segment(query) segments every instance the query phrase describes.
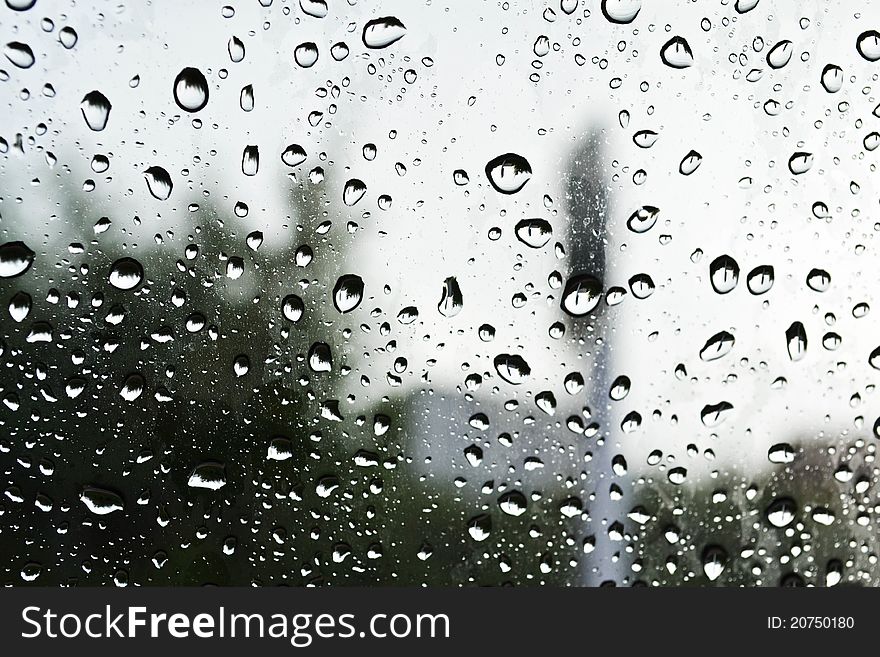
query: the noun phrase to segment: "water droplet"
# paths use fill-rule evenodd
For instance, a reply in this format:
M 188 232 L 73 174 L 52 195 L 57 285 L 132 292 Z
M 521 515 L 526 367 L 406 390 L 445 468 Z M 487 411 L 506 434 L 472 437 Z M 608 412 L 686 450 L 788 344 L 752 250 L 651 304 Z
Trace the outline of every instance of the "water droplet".
M 120 290 L 126 291 L 131 290 L 140 285 L 143 280 L 144 275 L 144 271 L 140 263 L 134 259 L 129 257 L 125 257 L 114 262 L 110 270 L 108 279 L 111 285 Z
M 570 15 L 575 11 L 578 5 L 578 0 L 560 0 L 560 8 L 565 14 Z
M 447 277 L 444 282 L 441 298 L 438 304 L 438 311 L 445 317 L 451 318 L 457 315 L 461 310 L 463 306 L 463 295 L 459 285 L 455 277 Z
M 336 61 L 342 61 L 348 57 L 349 53 L 349 49 L 347 45 L 343 42 L 337 42 L 331 46 L 331 50 L 330 50 L 332 58 Z
M 531 374 L 531 369 L 526 361 L 520 355 L 500 354 L 494 358 L 494 366 L 499 376 L 505 381 L 511 384 L 516 385 L 522 384 Z
M 721 255 L 710 263 L 710 278 L 712 286 L 716 293 L 721 294 L 727 294 L 735 288 L 738 282 L 739 272 L 739 267 L 735 260 L 729 255 Z
M 363 43 L 367 48 L 378 49 L 387 47 L 399 40 L 406 34 L 406 29 L 403 23 L 395 17 L 383 17 L 367 22 L 363 30 Z
M 567 282 L 561 298 L 561 307 L 565 312 L 574 317 L 581 317 L 591 312 L 599 303 L 602 293 L 602 284 L 597 278 L 589 274 L 576 274 L 569 278 Z
M 100 91 L 94 90 L 85 95 L 82 100 L 80 106 L 82 114 L 89 128 L 94 131 L 102 131 L 106 126 L 112 106 L 108 99 Z
M 490 183 L 495 190 L 504 194 L 513 194 L 521 190 L 532 176 L 532 170 L 528 161 L 521 156 L 513 153 L 509 153 L 499 156 L 489 161 L 485 168 L 486 175 Z
M 120 495 L 110 490 L 93 486 L 89 486 L 84 488 L 80 494 L 79 498 L 91 512 L 97 515 L 106 515 L 124 509 L 124 503 Z
M 173 184 L 170 175 L 163 167 L 157 166 L 150 166 L 144 173 L 144 175 L 148 189 L 152 196 L 158 200 L 163 201 L 169 198 L 173 189 Z
M 601 11 L 607 20 L 613 23 L 620 24 L 627 24 L 632 22 L 637 17 L 642 5 L 642 0 L 602 0 L 601 5 Z
M 641 148 L 645 149 L 650 148 L 655 144 L 659 137 L 657 132 L 650 130 L 642 130 L 636 132 L 633 137 L 633 142 Z
M 790 524 L 794 521 L 797 511 L 797 505 L 791 498 L 783 497 L 773 501 L 766 511 L 767 520 L 774 526 L 778 528 L 784 527 Z
M 538 218 L 522 220 L 515 225 L 515 233 L 518 239 L 524 244 L 535 249 L 540 248 L 547 244 L 552 236 L 552 228 L 548 221 Z
M 291 144 L 286 147 L 281 156 L 282 162 L 288 166 L 293 167 L 300 165 L 307 159 L 307 155 L 304 149 L 299 144 Z
M 25 11 L 33 7 L 37 0 L 6 0 L 6 5 L 11 9 L 15 11 Z
M 692 66 L 694 62 L 693 54 L 687 41 L 682 36 L 675 36 L 665 43 L 660 52 L 662 62 L 668 66 L 677 69 L 683 69 Z
M 734 406 L 725 400 L 716 404 L 710 404 L 703 407 L 700 414 L 701 420 L 704 426 L 711 428 L 721 424 L 729 413 L 733 410 Z
M 795 450 L 789 443 L 776 443 L 768 451 L 768 458 L 771 463 L 778 464 L 785 464 L 793 462 L 795 457 Z
M 267 451 L 267 460 L 285 461 L 293 457 L 293 445 L 291 440 L 282 436 L 278 436 L 271 439 Z
M 681 161 L 679 167 L 679 172 L 683 175 L 690 175 L 698 169 L 702 162 L 702 158 L 701 154 L 694 150 L 690 150 Z
M 766 59 L 769 66 L 774 69 L 780 69 L 788 64 L 793 54 L 793 43 L 789 40 L 780 40 L 768 53 Z
M 844 80 L 842 68 L 832 64 L 828 64 L 823 69 L 820 80 L 823 87 L 828 93 L 836 93 L 841 89 Z
M 304 42 L 297 46 L 294 51 L 294 58 L 297 64 L 304 68 L 308 68 L 312 66 L 317 62 L 319 55 L 318 48 L 316 44 L 312 42 Z
M 132 373 L 127 376 L 119 393 L 122 398 L 129 402 L 134 401 L 140 397 L 145 387 L 145 381 L 143 376 L 138 373 Z
M 775 278 L 774 268 L 770 265 L 760 265 L 751 270 L 747 277 L 747 286 L 749 291 L 754 295 L 760 295 L 766 293 L 772 288 Z
M 302 316 L 304 312 L 304 304 L 302 299 L 296 295 L 292 294 L 284 297 L 282 301 L 282 312 L 285 318 L 295 324 Z
M 786 331 L 786 339 L 789 356 L 792 361 L 799 361 L 805 356 L 808 342 L 806 332 L 804 326 L 801 322 L 795 321 Z
M 32 306 L 32 298 L 27 292 L 19 291 L 11 298 L 8 308 L 10 317 L 16 322 L 21 322 L 27 317 L 31 310 Z
M 813 154 L 805 152 L 796 152 L 789 158 L 788 167 L 792 174 L 796 175 L 800 175 L 810 170 L 813 163 Z
M 35 254 L 24 242 L 18 241 L 3 243 L 0 247 L 0 278 L 12 278 L 24 274 L 31 266 L 34 260 Z
M 242 87 L 240 94 L 240 106 L 243 111 L 248 112 L 253 111 L 255 106 L 254 89 L 252 84 L 249 84 Z
M 241 62 L 245 56 L 245 47 L 242 41 L 237 36 L 232 36 L 228 42 L 228 51 L 231 61 L 235 63 Z
M 728 354 L 732 349 L 736 340 L 733 335 L 726 331 L 722 331 L 709 338 L 701 350 L 700 355 L 701 359 L 708 362 L 716 360 Z
M 190 475 L 188 482 L 188 486 L 192 488 L 206 489 L 216 491 L 227 484 L 225 467 L 222 463 L 211 461 L 206 461 L 196 466 Z
M 328 14 L 328 5 L 326 0 L 300 0 L 300 6 L 303 12 L 308 15 L 317 18 L 325 18 Z
M 364 289 L 364 283 L 361 277 L 353 274 L 347 274 L 338 278 L 333 291 L 333 299 L 336 309 L 341 313 L 347 313 L 352 311 L 358 307 L 363 299 Z
M 809 288 L 817 292 L 826 292 L 830 286 L 831 280 L 830 274 L 825 270 L 814 268 L 807 274 L 806 283 Z
M 72 27 L 66 26 L 59 31 L 58 39 L 64 48 L 71 49 L 75 46 L 78 40 L 78 36 L 75 30 Z
M 314 372 L 319 373 L 332 371 L 332 354 L 329 344 L 322 342 L 315 342 L 310 347 L 308 355 L 308 361 L 310 369 Z
M 714 581 L 718 579 L 725 569 L 728 562 L 728 555 L 725 549 L 717 545 L 710 545 L 705 548 L 702 554 L 702 562 L 703 572 L 710 581 Z
M 528 503 L 524 494 L 517 490 L 511 490 L 501 495 L 498 499 L 498 505 L 502 512 L 510 516 L 517 517 L 523 515 L 527 510 Z
M 352 206 L 362 199 L 366 192 L 367 188 L 364 182 L 358 179 L 350 179 L 345 184 L 343 191 L 343 201 L 345 205 Z
M 628 229 L 635 233 L 639 234 L 644 233 L 651 229 L 656 223 L 659 212 L 657 207 L 645 205 L 636 210 L 629 218 L 626 224 Z
M 30 68 L 35 62 L 35 57 L 31 48 L 27 44 L 20 42 L 14 41 L 6 44 L 4 51 L 5 56 L 11 63 L 20 68 L 25 69 Z
M 241 166 L 242 173 L 247 176 L 253 176 L 257 174 L 259 170 L 259 149 L 257 145 L 247 145 L 243 150 Z
M 176 104 L 185 111 L 193 113 L 201 110 L 206 106 L 209 96 L 209 90 L 207 80 L 200 70 L 190 67 L 186 67 L 179 72 L 174 81 L 173 93 Z
M 880 60 L 880 33 L 875 30 L 868 30 L 860 34 L 857 39 L 856 46 L 858 53 L 866 60 L 872 62 Z

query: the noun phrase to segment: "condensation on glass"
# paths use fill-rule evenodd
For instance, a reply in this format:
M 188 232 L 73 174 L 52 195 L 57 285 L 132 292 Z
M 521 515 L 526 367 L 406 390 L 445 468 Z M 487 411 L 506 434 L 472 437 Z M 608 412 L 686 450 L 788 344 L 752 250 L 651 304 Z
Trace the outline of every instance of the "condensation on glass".
M 200 2 L 82 2 L 64 7 L 46 0 L 4 0 L 0 8 L 3 56 L 0 66 L 0 430 L 2 582 L 15 585 L 281 584 L 300 585 L 877 585 L 877 511 L 880 341 L 872 311 L 878 291 L 878 196 L 874 182 L 880 141 L 880 6 L 864 2 L 549 0 L 530 2 L 255 0 L 223 6 Z

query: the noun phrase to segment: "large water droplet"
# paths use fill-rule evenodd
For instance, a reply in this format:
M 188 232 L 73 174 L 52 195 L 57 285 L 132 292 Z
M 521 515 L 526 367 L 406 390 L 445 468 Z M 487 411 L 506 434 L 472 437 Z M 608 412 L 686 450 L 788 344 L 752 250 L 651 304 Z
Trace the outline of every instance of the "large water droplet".
M 188 487 L 212 490 L 218 490 L 227 484 L 225 467 L 222 463 L 211 461 L 207 461 L 196 466 L 190 475 L 188 482 Z
M 794 521 L 797 511 L 797 505 L 791 498 L 783 497 L 773 501 L 766 511 L 767 520 L 775 527 L 780 528 L 787 526 Z
M 513 194 L 522 189 L 532 176 L 532 170 L 528 161 L 521 156 L 513 153 L 507 153 L 490 160 L 484 169 L 492 187 L 497 191 L 506 194 Z
M 797 321 L 792 323 L 786 331 L 787 350 L 792 361 L 799 361 L 805 356 L 807 349 L 808 341 L 804 325 Z
M 307 157 L 305 150 L 299 144 L 291 144 L 286 147 L 281 156 L 282 162 L 288 166 L 293 167 L 297 166 L 305 161 Z
M 728 255 L 721 255 L 710 263 L 710 278 L 713 289 L 719 294 L 726 294 L 733 290 L 737 285 L 740 270 L 738 265 L 734 259 Z
M 336 309 L 341 313 L 347 313 L 352 311 L 358 307 L 363 299 L 364 289 L 364 283 L 361 277 L 353 274 L 347 274 L 338 278 L 333 291 L 333 299 Z
M 788 166 L 792 174 L 796 175 L 800 175 L 810 170 L 813 163 L 813 154 L 805 152 L 795 152 L 789 159 Z
M 328 12 L 328 5 L 326 0 L 300 0 L 300 6 L 304 13 L 315 18 L 323 18 L 327 16 Z
M 528 504 L 525 495 L 521 492 L 517 490 L 511 490 L 499 496 L 498 501 L 499 507 L 505 514 L 516 517 L 523 515 L 526 512 Z
M 343 191 L 343 201 L 345 205 L 352 206 L 362 199 L 366 192 L 367 188 L 364 182 L 358 179 L 350 179 L 345 184 Z
M 30 68 L 35 62 L 35 57 L 31 48 L 25 43 L 13 41 L 6 44 L 4 50 L 4 54 L 9 61 L 16 66 L 23 69 Z
M 872 62 L 880 60 L 880 33 L 872 29 L 861 33 L 857 38 L 856 47 L 859 54 L 868 61 Z
M 505 381 L 511 384 L 516 385 L 522 384 L 531 374 L 531 369 L 528 364 L 521 356 L 513 354 L 500 354 L 494 358 L 494 366 L 499 376 Z
M 403 37 L 406 33 L 406 29 L 403 23 L 395 17 L 383 17 L 367 22 L 363 30 L 363 42 L 366 47 L 374 49 L 384 48 L 389 46 Z
M 677 69 L 683 69 L 692 66 L 694 62 L 693 54 L 687 41 L 682 36 L 675 36 L 665 43 L 660 52 L 662 62 L 668 66 Z
M 725 549 L 717 545 L 710 545 L 705 548 L 701 556 L 703 571 L 707 577 L 711 582 L 717 580 L 723 572 L 728 562 L 728 555 Z
M 828 64 L 823 69 L 820 80 L 823 87 L 828 93 L 837 93 L 842 87 L 844 79 L 841 67 L 832 64 Z
M 522 220 L 515 225 L 515 233 L 518 239 L 523 243 L 532 248 L 540 248 L 547 244 L 552 236 L 552 228 L 548 221 L 538 218 Z
M 173 93 L 176 104 L 182 109 L 190 113 L 198 112 L 206 106 L 209 98 L 209 90 L 207 80 L 200 70 L 192 67 L 186 67 L 179 72 L 174 81 Z
M 455 277 L 447 277 L 444 282 L 441 298 L 438 304 L 438 310 L 444 317 L 454 317 L 460 312 L 463 306 L 463 295 L 460 287 Z
M 114 262 L 110 270 L 108 279 L 111 285 L 116 288 L 125 291 L 134 289 L 143 282 L 144 272 L 142 265 L 135 259 L 129 257 L 125 257 Z
M 774 69 L 780 69 L 788 64 L 793 54 L 793 43 L 789 40 L 781 40 L 768 52 L 766 60 L 769 66 Z
M 173 184 L 170 175 L 163 167 L 157 166 L 150 166 L 144 173 L 144 175 L 148 189 L 152 196 L 158 200 L 163 201 L 169 198 L 173 189 Z
M 694 150 L 690 150 L 681 161 L 679 167 L 679 172 L 683 175 L 690 175 L 698 169 L 702 161 L 702 157 L 700 153 Z
M 629 218 L 626 225 L 630 231 L 640 234 L 644 233 L 651 229 L 656 223 L 659 212 L 657 207 L 646 205 L 636 210 Z
M 0 247 L 0 278 L 12 278 L 20 275 L 26 272 L 31 266 L 34 260 L 35 254 L 24 242 L 18 241 L 3 243 Z
M 124 503 L 120 495 L 112 491 L 102 488 L 91 486 L 87 486 L 80 494 L 79 498 L 91 512 L 97 515 L 105 515 L 124 509 Z
M 304 312 L 304 304 L 302 299 L 298 295 L 290 294 L 283 298 L 282 305 L 282 312 L 285 318 L 290 321 L 296 323 L 302 316 Z
M 700 352 L 700 358 L 705 361 L 709 362 L 721 358 L 731 351 L 735 343 L 735 339 L 733 335 L 726 331 L 722 331 L 709 338 L 703 347 Z
M 247 176 L 253 176 L 257 174 L 259 170 L 259 149 L 257 145 L 247 145 L 243 150 L 241 166 L 242 173 Z
M 772 288 L 775 278 L 774 267 L 771 265 L 760 265 L 751 270 L 747 277 L 747 286 L 750 292 L 754 295 L 760 295 L 766 293 Z
M 235 63 L 241 62 L 245 56 L 245 47 L 242 41 L 237 36 L 232 36 L 228 42 L 228 51 L 231 61 Z
M 637 17 L 642 5 L 642 0 L 602 0 L 601 5 L 601 10 L 606 19 L 613 23 L 622 24 L 626 24 L 630 23 Z
M 82 114 L 89 128 L 94 131 L 102 131 L 106 126 L 112 106 L 108 99 L 100 91 L 94 90 L 85 95 L 82 100 L 80 105 Z
M 589 274 L 576 274 L 569 278 L 564 289 L 561 300 L 561 307 L 565 312 L 574 317 L 581 317 L 592 311 L 599 303 L 602 293 L 602 284 L 597 278 Z
M 308 68 L 312 66 L 317 62 L 319 55 L 318 46 L 312 42 L 304 42 L 297 46 L 294 51 L 294 58 L 297 64 L 304 68 Z
M 132 402 L 139 398 L 143 392 L 145 387 L 145 379 L 140 373 L 132 373 L 127 376 L 119 393 L 120 396 L 127 401 Z

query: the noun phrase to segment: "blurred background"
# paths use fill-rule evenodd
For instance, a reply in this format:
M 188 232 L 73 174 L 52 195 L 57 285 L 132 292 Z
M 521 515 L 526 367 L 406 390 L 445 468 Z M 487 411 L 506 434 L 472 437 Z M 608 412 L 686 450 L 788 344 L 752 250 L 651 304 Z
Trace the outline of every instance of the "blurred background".
M 5 58 L 0 66 L 0 287 L 2 314 L 0 550 L 4 583 L 14 585 L 816 585 L 877 584 L 875 324 L 876 159 L 880 9 L 843 2 L 561 0 L 495 2 L 260 0 L 236 2 L 61 2 L 6 0 L 0 11 Z

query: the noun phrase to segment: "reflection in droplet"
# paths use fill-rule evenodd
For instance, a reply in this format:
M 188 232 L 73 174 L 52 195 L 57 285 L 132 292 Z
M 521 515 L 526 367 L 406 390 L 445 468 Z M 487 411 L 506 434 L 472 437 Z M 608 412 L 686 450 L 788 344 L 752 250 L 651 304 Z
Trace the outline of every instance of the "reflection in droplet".
M 109 273 L 108 279 L 111 285 L 116 288 L 125 291 L 133 289 L 140 285 L 143 280 L 144 274 L 143 268 L 137 260 L 129 257 L 125 257 L 114 262 Z
M 316 44 L 312 42 L 304 42 L 297 46 L 294 51 L 294 58 L 297 64 L 304 68 L 308 68 L 312 66 L 317 62 L 319 55 L 318 48 Z
M 528 161 L 521 156 L 513 153 L 508 153 L 499 156 L 488 162 L 485 168 L 486 174 L 493 188 L 500 193 L 511 194 L 519 192 L 532 176 L 532 170 Z
M 31 266 L 34 260 L 35 254 L 24 242 L 18 241 L 3 243 L 0 247 L 0 278 L 12 278 L 20 275 L 26 272 Z
M 175 101 L 180 108 L 191 113 L 198 112 L 206 106 L 209 96 L 209 90 L 207 80 L 200 70 L 192 67 L 186 67 L 179 72 L 174 81 L 173 93 Z
M 358 179 L 350 179 L 345 184 L 343 191 L 343 201 L 345 205 L 352 206 L 362 199 L 366 192 L 367 188 L 364 182 Z
M 661 59 L 663 63 L 672 68 L 679 69 L 687 68 L 693 65 L 694 61 L 693 54 L 687 41 L 682 36 L 675 36 L 665 43 L 660 52 Z
M 374 49 L 384 48 L 389 46 L 403 37 L 406 32 L 406 28 L 400 20 L 393 16 L 379 18 L 367 22 L 363 30 L 363 42 L 366 47 Z
M 288 166 L 293 167 L 297 166 L 305 161 L 307 157 L 305 150 L 299 144 L 291 144 L 286 147 L 281 156 L 282 162 Z
M 859 54 L 868 61 L 872 62 L 880 60 L 880 32 L 872 29 L 861 33 L 857 38 L 856 47 Z
M 170 175 L 163 167 L 157 166 L 150 166 L 144 173 L 145 178 L 148 189 L 152 196 L 158 200 L 163 201 L 169 198 L 173 189 L 173 184 Z
M 613 23 L 622 24 L 627 24 L 632 22 L 638 14 L 642 5 L 642 0 L 602 0 L 601 5 L 602 12 L 606 19 Z
M 10 62 L 19 68 L 26 69 L 31 67 L 35 62 L 35 57 L 31 48 L 27 44 L 20 42 L 14 41 L 6 44 L 4 50 L 4 54 Z
M 505 381 L 511 384 L 516 385 L 522 384 L 531 374 L 531 369 L 526 361 L 520 355 L 504 354 L 500 354 L 494 358 L 494 366 L 499 376 Z
M 445 317 L 454 317 L 460 312 L 463 306 L 463 295 L 460 287 L 455 277 L 447 277 L 444 282 L 441 298 L 438 304 L 438 311 Z
M 80 106 L 82 114 L 89 128 L 94 131 L 102 131 L 106 126 L 112 106 L 108 99 L 100 91 L 94 90 L 85 95 L 82 100 Z
M 570 277 L 567 282 L 561 298 L 561 307 L 565 312 L 574 317 L 581 317 L 591 312 L 598 304 L 601 299 L 602 291 L 602 284 L 597 278 L 589 274 L 577 274 Z
M 333 294 L 333 301 L 336 308 L 340 313 L 347 313 L 352 311 L 358 307 L 363 299 L 364 291 L 364 282 L 361 277 L 353 274 L 346 274 L 339 277 L 334 287 Z

